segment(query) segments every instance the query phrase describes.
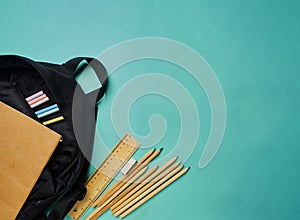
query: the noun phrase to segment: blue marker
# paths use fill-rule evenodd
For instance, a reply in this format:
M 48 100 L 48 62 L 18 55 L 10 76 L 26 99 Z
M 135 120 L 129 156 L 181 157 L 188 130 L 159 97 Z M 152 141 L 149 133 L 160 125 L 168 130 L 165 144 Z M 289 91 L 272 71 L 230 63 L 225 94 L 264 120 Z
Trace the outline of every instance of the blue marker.
M 59 105 L 55 104 L 53 105 L 52 105 L 43 109 L 40 110 L 34 113 L 37 115 L 38 115 L 51 110 L 59 107 L 57 106 Z
M 59 111 L 59 109 L 57 108 L 53 108 L 55 109 L 52 109 L 46 112 L 42 113 L 36 116 L 39 118 L 41 118 L 49 115 Z

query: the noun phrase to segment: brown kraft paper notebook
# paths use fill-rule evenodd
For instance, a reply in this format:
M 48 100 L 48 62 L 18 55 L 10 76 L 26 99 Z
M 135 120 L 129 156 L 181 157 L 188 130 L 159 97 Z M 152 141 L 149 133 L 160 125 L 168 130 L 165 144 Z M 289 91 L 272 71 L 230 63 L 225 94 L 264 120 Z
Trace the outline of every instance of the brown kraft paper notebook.
M 0 219 L 15 219 L 17 215 L 40 175 L 42 171 L 58 144 L 62 136 L 51 130 L 25 115 L 1 102 L 0 103 L 0 183 Z

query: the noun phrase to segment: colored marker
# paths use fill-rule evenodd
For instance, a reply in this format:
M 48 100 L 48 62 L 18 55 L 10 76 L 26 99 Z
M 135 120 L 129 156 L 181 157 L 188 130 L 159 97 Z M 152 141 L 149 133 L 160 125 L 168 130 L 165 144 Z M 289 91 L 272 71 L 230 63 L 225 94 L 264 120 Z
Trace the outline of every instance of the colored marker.
M 29 105 L 33 105 L 35 103 L 47 97 L 46 94 L 44 94 L 28 102 Z
M 51 110 L 59 107 L 57 106 L 59 105 L 55 104 L 53 105 L 52 105 L 48 107 L 47 107 L 35 112 L 36 115 L 38 115 Z
M 38 92 L 26 98 L 27 103 L 28 102 L 36 98 L 37 97 L 38 97 L 44 94 L 43 91 L 39 91 L 41 92 Z
M 41 114 L 37 115 L 38 118 L 41 118 L 49 115 L 59 111 L 59 108 L 55 108 L 53 109 L 48 111 Z
M 64 118 L 65 117 L 61 116 L 56 118 L 43 122 L 43 125 L 47 125 L 51 124 L 64 120 Z
M 34 108 L 50 100 L 49 99 L 48 97 L 47 97 L 29 106 L 32 108 Z

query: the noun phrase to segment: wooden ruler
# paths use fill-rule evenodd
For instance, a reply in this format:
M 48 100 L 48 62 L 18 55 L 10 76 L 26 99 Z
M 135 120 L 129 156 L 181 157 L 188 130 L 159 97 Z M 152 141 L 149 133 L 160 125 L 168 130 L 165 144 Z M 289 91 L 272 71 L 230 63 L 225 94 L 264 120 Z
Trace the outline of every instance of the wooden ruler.
M 77 202 L 69 213 L 72 218 L 77 220 L 85 213 L 90 206 L 104 190 L 127 162 L 141 145 L 138 141 L 136 141 L 130 134 L 126 134 L 114 148 L 112 151 L 98 168 L 87 181 L 86 186 L 87 192 L 83 200 Z

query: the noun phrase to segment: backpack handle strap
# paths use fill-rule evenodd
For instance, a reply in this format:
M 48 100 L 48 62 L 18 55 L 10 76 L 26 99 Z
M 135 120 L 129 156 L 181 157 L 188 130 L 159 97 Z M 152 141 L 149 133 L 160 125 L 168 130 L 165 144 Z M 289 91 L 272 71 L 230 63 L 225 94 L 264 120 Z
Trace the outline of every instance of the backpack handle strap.
M 77 57 L 68 61 L 62 65 L 62 66 L 70 72 L 74 74 L 75 76 L 80 72 L 88 65 L 90 65 L 92 67 L 96 74 L 102 86 L 99 91 L 98 95 L 97 96 L 96 102 L 99 102 L 101 98 L 102 98 L 107 87 L 108 79 L 107 71 L 106 70 L 104 66 L 98 59 L 87 57 Z M 79 65 L 84 61 L 85 61 L 88 63 L 82 66 Z

